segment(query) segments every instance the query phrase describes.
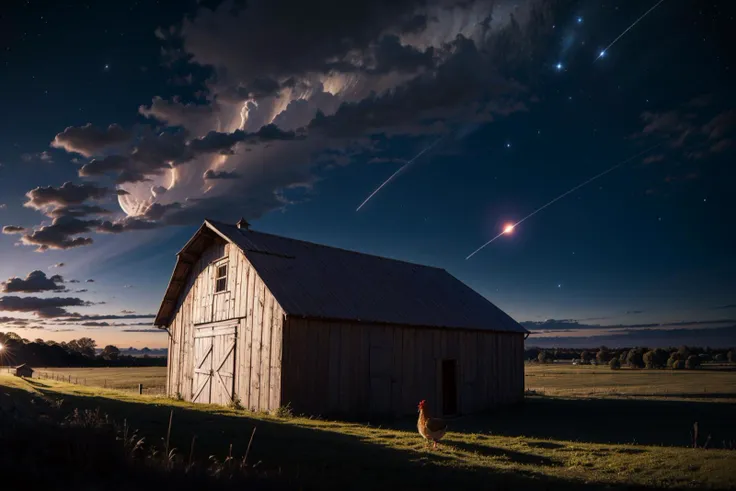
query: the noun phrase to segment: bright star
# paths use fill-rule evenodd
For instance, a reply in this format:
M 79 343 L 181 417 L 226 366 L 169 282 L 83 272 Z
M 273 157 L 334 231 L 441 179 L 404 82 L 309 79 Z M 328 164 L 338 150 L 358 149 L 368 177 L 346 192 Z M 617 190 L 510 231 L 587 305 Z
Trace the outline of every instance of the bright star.
M 557 63 L 556 66 L 556 68 L 559 72 L 562 68 L 562 64 L 561 63 Z
M 105 63 L 104 68 L 106 71 L 110 69 L 110 65 L 109 64 L 106 64 Z
M 557 286 L 558 288 L 562 288 L 560 287 L 563 285 L 559 284 Z
M 508 234 L 512 233 L 515 227 L 515 225 L 513 224 L 508 224 L 504 226 L 503 232 L 504 234 Z
M 511 147 L 511 143 L 507 142 L 506 144 L 506 148 L 510 148 Z
M 599 55 L 599 58 L 604 57 L 606 53 L 606 51 L 604 50 L 602 50 Z
M 578 24 L 581 24 L 583 22 L 583 18 L 581 17 L 577 17 L 577 19 L 576 19 Z

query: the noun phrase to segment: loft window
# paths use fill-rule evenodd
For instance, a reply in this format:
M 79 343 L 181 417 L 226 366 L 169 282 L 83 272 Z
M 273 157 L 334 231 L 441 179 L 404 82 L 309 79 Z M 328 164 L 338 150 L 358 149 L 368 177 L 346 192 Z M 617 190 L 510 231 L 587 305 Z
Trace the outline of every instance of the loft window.
M 216 272 L 216 286 L 215 293 L 224 292 L 227 287 L 227 272 L 228 268 L 227 264 L 217 266 Z

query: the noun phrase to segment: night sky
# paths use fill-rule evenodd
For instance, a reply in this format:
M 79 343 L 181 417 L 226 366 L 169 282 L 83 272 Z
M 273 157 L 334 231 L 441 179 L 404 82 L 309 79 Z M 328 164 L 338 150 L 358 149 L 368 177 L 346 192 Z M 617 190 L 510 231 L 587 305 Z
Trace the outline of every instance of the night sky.
M 660 2 L 519 0 L 268 0 L 244 2 L 142 1 L 130 2 L 12 2 L 0 12 L 0 200 L 0 282 L 0 329 L 31 339 L 63 340 L 84 336 L 123 347 L 164 347 L 167 336 L 150 328 L 179 250 L 205 218 L 233 222 L 244 216 L 257 230 L 445 268 L 533 331 L 526 344 L 543 346 L 736 345 L 736 60 L 730 46 L 736 26 L 733 2 L 670 0 Z M 365 199 L 404 165 L 396 175 L 356 212 Z M 565 193 L 606 170 L 605 174 L 550 204 Z M 467 260 L 468 255 L 496 236 L 494 241 Z M 501 231 L 529 216 L 508 235 Z

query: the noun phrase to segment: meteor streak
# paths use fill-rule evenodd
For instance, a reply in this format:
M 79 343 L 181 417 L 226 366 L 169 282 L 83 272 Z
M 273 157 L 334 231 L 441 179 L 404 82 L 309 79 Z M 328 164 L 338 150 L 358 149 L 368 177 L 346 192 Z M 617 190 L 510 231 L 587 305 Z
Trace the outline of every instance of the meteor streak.
M 598 56 L 595 61 L 596 61 L 605 55 L 610 48 L 630 30 L 639 22 L 652 11 L 658 7 L 664 0 L 660 0 L 642 15 L 633 23 L 617 37 L 606 47 L 602 50 Z
M 519 225 L 525 221 L 551 205 L 579 189 L 622 166 L 637 158 L 662 145 L 661 142 L 625 160 L 620 162 L 579 184 L 535 210 L 517 222 L 505 226 L 503 231 L 488 241 L 465 258 L 467 260 L 469 259 L 503 235 L 511 233 Z
M 396 176 L 403 170 L 410 165 L 419 158 L 425 153 L 438 144 L 446 136 L 442 136 L 425 148 L 409 161 L 397 170 L 376 189 L 357 207 L 356 212 L 360 210 L 366 203 L 386 185 Z

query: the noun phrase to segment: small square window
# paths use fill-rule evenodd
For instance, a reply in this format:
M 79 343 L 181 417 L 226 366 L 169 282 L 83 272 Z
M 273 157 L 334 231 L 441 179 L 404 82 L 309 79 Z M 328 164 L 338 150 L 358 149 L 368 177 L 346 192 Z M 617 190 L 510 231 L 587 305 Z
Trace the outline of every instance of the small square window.
M 216 277 L 216 288 L 215 293 L 217 293 L 225 291 L 227 287 L 227 270 L 228 268 L 227 263 L 223 265 L 217 266 Z

